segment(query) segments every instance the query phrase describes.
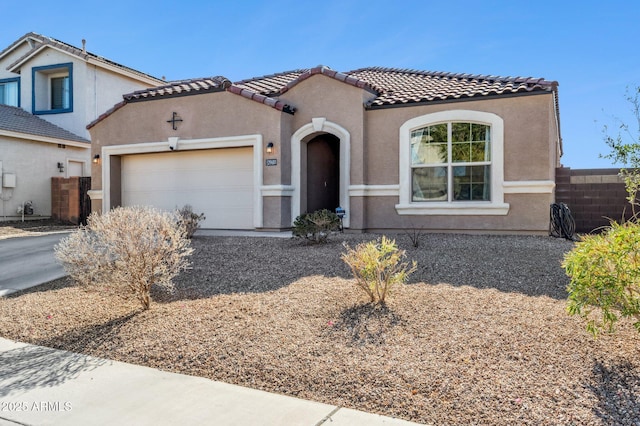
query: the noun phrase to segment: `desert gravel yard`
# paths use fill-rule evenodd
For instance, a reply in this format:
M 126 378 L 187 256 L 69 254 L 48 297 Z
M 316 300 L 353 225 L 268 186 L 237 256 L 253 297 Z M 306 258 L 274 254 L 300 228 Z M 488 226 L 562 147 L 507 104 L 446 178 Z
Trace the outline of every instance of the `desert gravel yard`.
M 429 424 L 446 425 L 488 424 L 493 425 L 640 425 L 640 337 L 630 324 L 621 324 L 616 334 L 592 339 L 579 319 L 565 314 L 567 279 L 559 262 L 574 243 L 549 237 L 424 234 L 419 248 L 413 248 L 407 234 L 391 235 L 419 265 L 409 284 L 397 289 L 385 306 L 371 306 L 352 282 L 347 266 L 340 260 L 343 240 L 352 245 L 378 237 L 372 234 L 337 234 L 325 245 L 309 245 L 294 239 L 195 236 L 192 269 L 178 277 L 174 294 L 155 292 L 150 310 L 142 311 L 136 299 L 123 297 L 111 287 L 79 288 L 64 278 L 0 300 L 0 336 L 7 338 L 212 379 Z

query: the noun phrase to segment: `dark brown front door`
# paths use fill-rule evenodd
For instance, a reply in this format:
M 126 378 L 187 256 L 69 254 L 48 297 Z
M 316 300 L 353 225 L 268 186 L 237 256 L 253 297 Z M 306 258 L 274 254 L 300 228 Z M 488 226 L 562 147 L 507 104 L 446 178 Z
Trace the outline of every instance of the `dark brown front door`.
M 325 134 L 316 137 L 307 143 L 307 212 L 313 212 L 317 210 L 326 209 L 333 211 L 339 206 L 339 139 L 333 135 Z

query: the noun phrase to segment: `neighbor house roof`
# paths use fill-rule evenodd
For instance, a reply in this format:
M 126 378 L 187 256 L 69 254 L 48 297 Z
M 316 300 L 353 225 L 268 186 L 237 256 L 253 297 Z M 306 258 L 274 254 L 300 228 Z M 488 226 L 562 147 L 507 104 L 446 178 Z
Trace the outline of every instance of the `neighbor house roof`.
M 541 78 L 521 77 L 504 77 L 424 71 L 377 67 L 363 68 L 346 72 L 339 72 L 322 65 L 312 68 L 300 69 L 243 80 L 233 83 L 222 76 L 173 82 L 163 86 L 138 91 L 124 96 L 124 100 L 89 125 L 88 129 L 129 102 L 198 94 L 208 92 L 225 90 L 291 114 L 297 109 L 278 98 L 301 82 L 315 75 L 323 75 L 352 86 L 366 90 L 374 95 L 364 106 L 368 109 L 408 106 L 429 103 L 492 97 L 554 92 L 557 113 L 557 82 Z
M 95 65 L 118 72 L 128 74 L 133 77 L 144 81 L 150 85 L 154 85 L 161 84 L 163 80 L 107 59 L 89 52 L 84 48 L 79 48 L 53 38 L 31 32 L 26 34 L 6 48 L 0 54 L 0 59 L 23 43 L 30 43 L 30 50 L 7 67 L 8 71 L 17 72 L 24 63 L 46 48 L 52 48 L 70 54 Z
M 22 139 L 34 140 L 43 142 L 58 143 L 81 147 L 90 148 L 90 141 L 51 123 L 20 108 L 6 105 L 0 105 L 0 135 L 10 136 Z

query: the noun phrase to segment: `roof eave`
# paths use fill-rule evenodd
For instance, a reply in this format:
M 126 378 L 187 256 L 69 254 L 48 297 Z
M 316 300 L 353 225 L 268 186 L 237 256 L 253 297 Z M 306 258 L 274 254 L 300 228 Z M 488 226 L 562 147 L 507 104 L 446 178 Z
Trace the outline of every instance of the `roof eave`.
M 10 137 L 18 139 L 48 143 L 53 144 L 60 144 L 80 148 L 84 148 L 88 149 L 91 147 L 91 143 L 88 141 L 84 142 L 76 141 L 60 138 L 50 137 L 28 133 L 11 131 L 2 129 L 0 129 L 0 136 Z
M 156 86 L 159 84 L 165 84 L 166 82 L 160 79 L 155 78 L 142 73 L 139 74 L 134 72 L 131 72 L 126 69 L 112 65 L 108 63 L 101 61 L 89 56 L 84 60 L 89 64 L 123 75 L 127 76 L 132 79 L 140 81 L 151 86 Z
M 443 99 L 428 100 L 407 102 L 400 102 L 391 104 L 373 105 L 369 103 L 365 104 L 365 109 L 370 110 L 407 107 L 429 105 L 449 103 L 475 101 L 507 98 L 525 96 L 552 94 L 553 90 L 536 90 L 538 91 L 524 92 L 520 92 L 500 94 L 482 95 L 468 96 L 456 98 L 451 97 Z

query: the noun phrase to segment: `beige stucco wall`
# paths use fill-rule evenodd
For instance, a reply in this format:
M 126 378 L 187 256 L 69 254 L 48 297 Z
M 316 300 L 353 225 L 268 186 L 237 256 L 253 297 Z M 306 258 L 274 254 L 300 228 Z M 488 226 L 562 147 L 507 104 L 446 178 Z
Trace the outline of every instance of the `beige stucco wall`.
M 21 218 L 17 211 L 18 207 L 27 201 L 33 201 L 34 207 L 34 217 L 51 217 L 51 177 L 68 177 L 69 169 L 69 161 L 84 161 L 90 148 L 77 148 L 69 146 L 63 149 L 58 147 L 57 144 L 29 141 L 0 136 L 0 160 L 2 167 L 0 174 L 0 184 L 2 173 L 16 174 L 16 188 L 1 188 L 0 201 L 0 220 L 15 220 Z M 57 162 L 64 163 L 64 171 L 60 172 L 57 166 Z M 86 172 L 89 167 L 87 161 Z
M 497 115 L 504 120 L 504 180 L 537 180 L 554 179 L 553 168 L 548 165 L 555 163 L 555 148 L 556 138 L 552 138 L 555 129 L 551 127 L 550 116 L 553 112 L 552 95 L 545 94 L 476 101 L 465 101 L 399 108 L 390 108 L 370 110 L 366 112 L 367 152 L 367 161 L 369 169 L 376 172 L 369 174 L 367 181 L 369 185 L 398 183 L 398 160 L 399 129 L 402 124 L 412 118 L 440 111 L 455 110 L 467 110 L 489 112 Z
M 167 141 L 170 136 L 185 139 L 214 138 L 257 134 L 262 135 L 264 145 L 272 141 L 275 145 L 275 154 L 264 154 L 265 158 L 275 158 L 279 165 L 271 167 L 262 166 L 263 186 L 291 186 L 292 135 L 316 118 L 323 118 L 341 127 L 350 135 L 350 182 L 351 186 L 399 185 L 399 128 L 409 119 L 444 110 L 467 110 L 487 112 L 498 116 L 504 121 L 504 180 L 509 182 L 530 181 L 550 182 L 554 180 L 554 170 L 557 163 L 557 132 L 552 94 L 531 95 L 395 108 L 366 110 L 362 104 L 373 96 L 368 92 L 322 75 L 315 75 L 295 85 L 279 99 L 297 109 L 294 116 L 231 93 L 224 92 L 129 103 L 90 129 L 93 146 L 92 155 L 100 153 L 103 146 Z M 395 207 L 399 200 L 397 195 L 351 196 L 349 215 L 351 230 L 400 229 L 412 226 L 432 230 L 475 232 L 523 232 L 544 233 L 548 228 L 548 208 L 554 198 L 553 189 L 541 193 L 505 193 L 504 200 L 510 207 L 507 215 L 399 215 Z M 288 228 L 292 219 L 291 196 L 263 196 L 263 227 L 270 229 Z M 92 173 L 93 189 L 102 189 L 101 164 L 94 166 Z M 183 120 L 174 131 L 168 121 L 174 111 Z M 299 143 L 303 144 L 318 133 L 311 133 Z M 304 160 L 300 160 L 301 176 L 305 176 Z M 117 177 L 112 177 L 112 186 L 118 186 Z M 101 203 L 97 201 L 93 205 L 95 210 Z

